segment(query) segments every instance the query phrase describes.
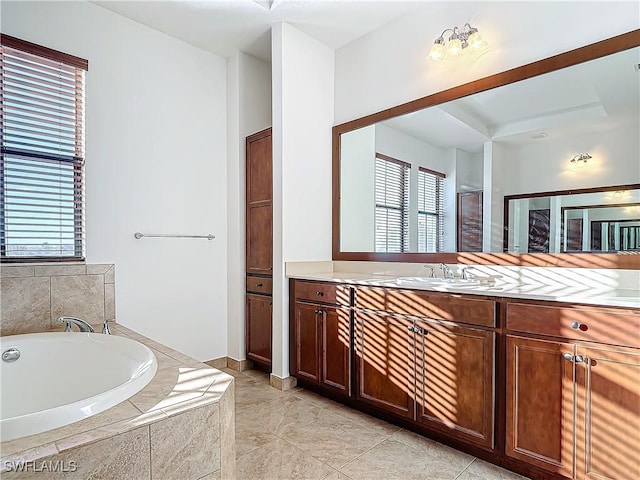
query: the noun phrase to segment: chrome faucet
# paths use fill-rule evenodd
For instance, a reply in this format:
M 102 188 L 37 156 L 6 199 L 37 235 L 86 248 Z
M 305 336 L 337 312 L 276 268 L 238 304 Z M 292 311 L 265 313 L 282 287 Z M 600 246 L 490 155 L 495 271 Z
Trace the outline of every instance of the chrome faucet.
M 452 269 L 447 265 L 443 263 L 442 262 L 439 266 L 443 273 L 443 278 L 446 279 L 450 279 L 454 278 L 454 274 Z
M 95 332 L 95 329 L 87 322 L 81 319 L 75 317 L 65 316 L 61 316 L 57 318 L 57 323 L 66 323 L 64 332 L 72 332 L 72 324 L 77 326 L 80 332 Z

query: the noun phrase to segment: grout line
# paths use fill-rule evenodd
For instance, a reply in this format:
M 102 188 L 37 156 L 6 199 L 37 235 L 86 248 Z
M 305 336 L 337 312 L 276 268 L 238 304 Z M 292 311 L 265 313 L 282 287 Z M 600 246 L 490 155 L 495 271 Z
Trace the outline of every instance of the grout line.
M 454 480 L 456 480 L 460 478 L 469 468 L 469 467 L 478 459 L 474 457 L 472 461 L 456 476 Z
M 151 431 L 151 424 L 147 426 L 148 430 L 148 434 L 149 442 L 148 440 L 149 450 L 149 480 L 151 480 L 152 476 L 152 460 Z

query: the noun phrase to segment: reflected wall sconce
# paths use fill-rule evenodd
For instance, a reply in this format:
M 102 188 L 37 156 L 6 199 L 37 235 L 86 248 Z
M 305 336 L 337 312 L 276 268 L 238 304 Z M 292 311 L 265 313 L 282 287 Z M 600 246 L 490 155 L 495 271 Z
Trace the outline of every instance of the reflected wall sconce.
M 590 159 L 592 159 L 592 156 L 587 153 L 581 153 L 579 154 L 574 156 L 570 161 L 570 167 L 573 168 L 582 168 L 586 166 L 589 162 Z
M 435 61 L 458 58 L 465 54 L 472 54 L 484 52 L 487 47 L 487 42 L 481 38 L 477 28 L 473 27 L 467 22 L 461 30 L 457 27 L 445 29 L 439 37 L 435 40 L 427 58 Z M 448 32 L 453 32 L 448 38 L 448 44 L 444 36 Z

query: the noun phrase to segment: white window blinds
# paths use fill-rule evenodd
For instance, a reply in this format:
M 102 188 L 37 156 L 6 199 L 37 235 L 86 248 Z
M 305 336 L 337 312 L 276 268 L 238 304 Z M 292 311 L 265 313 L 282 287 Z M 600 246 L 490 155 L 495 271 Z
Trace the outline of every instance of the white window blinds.
M 378 153 L 375 160 L 375 251 L 395 253 L 409 251 L 409 177 L 410 165 L 406 163 Z
M 3 35 L 0 56 L 1 161 L 0 166 L 0 221 L 1 231 L 0 252 L 3 261 L 80 259 L 84 257 L 83 198 L 84 131 L 84 73 L 88 66 L 84 60 Z
M 432 253 L 442 251 L 444 236 L 443 210 L 444 198 L 444 182 L 445 174 L 419 167 L 418 174 L 418 251 Z

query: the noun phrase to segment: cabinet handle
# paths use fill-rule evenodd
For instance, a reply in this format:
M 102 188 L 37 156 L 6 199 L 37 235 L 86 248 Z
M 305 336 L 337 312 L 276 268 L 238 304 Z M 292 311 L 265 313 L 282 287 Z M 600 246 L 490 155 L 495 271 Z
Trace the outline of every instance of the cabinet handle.
M 571 361 L 577 363 L 584 363 L 586 358 L 581 355 L 575 355 L 575 356 L 569 353 L 563 353 L 563 358 L 568 361 Z
M 269 303 L 269 306 L 272 306 L 273 305 L 271 300 Z
M 316 295 L 321 297 L 325 294 L 321 291 L 316 291 Z
M 258 283 L 257 282 L 256 287 L 261 287 L 264 285 L 262 283 Z

